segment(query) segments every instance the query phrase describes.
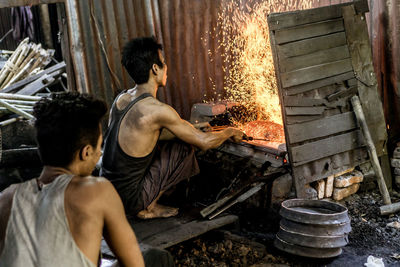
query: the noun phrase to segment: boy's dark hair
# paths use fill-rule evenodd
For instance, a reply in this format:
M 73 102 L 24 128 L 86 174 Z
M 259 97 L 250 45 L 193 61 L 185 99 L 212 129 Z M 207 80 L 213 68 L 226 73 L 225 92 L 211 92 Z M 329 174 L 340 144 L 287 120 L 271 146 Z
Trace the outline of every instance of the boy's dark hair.
M 76 92 L 52 94 L 51 98 L 43 98 L 35 105 L 33 114 L 36 118 L 35 124 L 36 132 L 36 140 L 38 145 L 40 157 L 44 165 L 59 167 L 66 167 L 71 163 L 76 152 L 83 148 L 84 146 L 89 144 L 96 147 L 101 130 L 99 126 L 102 118 L 107 111 L 106 105 L 103 101 L 95 99 L 87 94 L 80 94 Z
M 162 68 L 163 68 L 163 64 L 160 59 L 159 52 L 162 48 L 161 44 L 158 44 L 154 37 L 145 37 L 143 38 L 136 38 L 129 41 L 124 47 L 122 53 L 122 64 L 133 79 L 136 84 L 141 84 L 146 83 L 149 79 L 149 72 L 153 65 L 156 64 Z

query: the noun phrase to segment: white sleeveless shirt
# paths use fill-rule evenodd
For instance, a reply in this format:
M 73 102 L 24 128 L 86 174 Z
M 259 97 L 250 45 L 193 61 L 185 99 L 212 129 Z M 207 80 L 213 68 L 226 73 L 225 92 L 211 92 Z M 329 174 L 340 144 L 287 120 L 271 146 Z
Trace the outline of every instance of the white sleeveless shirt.
M 58 177 L 51 183 L 43 186 L 42 190 L 39 190 L 37 183 L 35 179 L 19 184 L 14 194 L 11 211 L 7 226 L 4 247 L 0 259 L 0 266 L 15 267 L 23 267 L 38 266 L 42 267 L 53 266 L 51 267 L 73 266 L 96 267 L 82 252 L 78 247 L 75 242 L 70 231 L 64 207 L 64 196 L 65 190 L 73 176 L 64 174 Z

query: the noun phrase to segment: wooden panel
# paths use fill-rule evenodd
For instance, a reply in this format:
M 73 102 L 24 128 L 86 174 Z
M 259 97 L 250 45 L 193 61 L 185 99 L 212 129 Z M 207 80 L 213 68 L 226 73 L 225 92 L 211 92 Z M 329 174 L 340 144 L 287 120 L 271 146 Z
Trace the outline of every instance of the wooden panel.
M 291 57 L 303 55 L 313 53 L 322 50 L 324 50 L 340 46 L 346 45 L 346 37 L 345 32 L 341 32 L 322 36 L 308 39 L 290 43 L 284 44 L 277 46 L 279 58 L 281 59 L 284 57 Z
M 325 107 L 285 107 L 285 109 L 286 115 L 290 116 L 291 115 L 320 115 L 324 113 Z
M 285 121 L 285 125 L 297 124 L 306 122 L 311 121 L 315 121 L 313 120 L 319 119 L 323 117 L 322 114 L 321 115 L 317 115 L 299 116 L 287 116 Z M 287 132 L 286 135 L 288 136 Z M 287 128 L 286 126 L 285 129 Z
M 331 62 L 342 60 L 350 57 L 348 49 L 346 45 L 342 46 L 324 50 L 322 50 L 309 54 L 296 57 L 285 58 L 281 58 L 280 67 L 280 72 L 288 72 L 300 69 L 317 65 L 325 64 Z
M 353 71 L 346 73 L 319 80 L 304 84 L 287 88 L 286 89 L 284 93 L 286 95 L 294 95 L 307 92 L 315 89 L 327 87 L 325 88 L 328 89 L 344 86 L 343 82 L 354 77 Z
M 336 115 L 329 117 L 312 121 L 294 125 L 287 125 L 289 143 L 291 144 L 307 140 L 328 136 L 337 133 L 351 130 L 356 128 L 357 124 L 353 112 L 348 112 L 342 114 Z
M 342 60 L 320 65 L 315 66 L 294 71 L 291 72 L 281 73 L 282 88 L 283 86 L 285 88 L 318 80 L 352 71 L 352 65 L 350 59 Z
M 331 20 L 300 26 L 287 29 L 277 30 L 275 33 L 275 39 L 278 44 L 281 44 L 314 37 L 325 35 L 332 33 L 339 32 L 344 30 L 343 22 L 342 18 L 338 18 L 340 19 Z
M 353 3 L 344 3 L 340 5 L 322 7 L 313 9 L 305 10 L 301 12 L 293 12 L 277 13 L 268 15 L 268 21 L 270 30 L 275 30 L 305 24 L 331 19 L 338 18 L 342 16 L 342 12 L 341 7 L 348 5 Z M 369 11 L 367 1 L 356 1 L 354 4 L 358 13 L 364 13 Z
M 362 15 L 356 15 L 352 6 L 343 7 L 343 16 L 345 24 L 348 44 L 354 70 L 356 77 L 361 81 L 359 85 L 359 94 L 363 109 L 370 132 L 375 145 L 378 156 L 388 153 L 383 148 L 387 138 L 386 125 L 382 105 L 378 91 L 377 83 L 372 62 L 372 57 L 368 33 L 368 30 L 365 19 Z
M 289 148 L 289 151 L 291 151 L 292 157 L 292 162 L 291 162 L 294 166 L 298 166 L 314 160 L 326 157 L 343 152 L 355 149 L 360 147 L 364 144 L 362 134 L 360 130 L 357 130 L 352 132 L 331 137 L 321 140 L 294 147 Z
M 55 3 L 64 2 L 64 0 L 0 0 L 0 8 L 11 7 L 22 6 L 26 6 L 42 4 L 48 4 Z
M 302 107 L 319 106 L 323 105 L 323 104 L 328 101 L 324 99 L 310 98 L 306 97 L 290 96 L 285 96 L 284 99 L 284 106 L 287 107 Z

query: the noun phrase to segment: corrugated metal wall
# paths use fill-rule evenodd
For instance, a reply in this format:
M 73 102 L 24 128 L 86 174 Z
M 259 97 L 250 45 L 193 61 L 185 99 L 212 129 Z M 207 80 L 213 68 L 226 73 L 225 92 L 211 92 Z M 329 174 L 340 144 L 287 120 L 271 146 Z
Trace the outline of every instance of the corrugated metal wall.
M 120 53 L 123 46 L 129 39 L 140 36 L 155 35 L 163 45 L 168 66 L 168 82 L 166 88 L 159 91 L 159 98 L 163 101 L 172 105 L 184 118 L 188 118 L 192 104 L 224 93 L 222 89 L 223 83 L 222 59 L 217 47 L 217 40 L 207 33 L 215 31 L 217 26 L 218 13 L 222 0 L 110 0 L 96 0 L 91 10 L 91 4 L 94 0 L 86 1 L 67 0 L 75 2 L 79 17 L 79 22 L 82 32 L 80 37 L 84 66 L 87 76 L 86 83 L 89 91 L 110 103 L 118 90 L 133 86 L 133 82 L 122 68 L 120 62 Z M 396 117 L 387 110 L 397 108 L 390 96 L 397 90 L 399 78 L 398 74 L 398 39 L 399 19 L 397 15 L 400 7 L 396 1 L 370 0 L 370 14 L 367 18 L 373 47 L 374 63 L 382 91 L 382 96 L 386 96 L 385 102 L 386 116 Z M 341 3 L 350 1 L 330 0 L 312 0 L 314 7 Z M 108 67 L 100 43 L 101 39 L 109 61 Z M 215 52 L 212 60 L 209 56 L 208 50 Z M 116 79 L 111 78 L 109 67 L 115 74 Z M 98 31 L 96 29 L 94 17 L 97 21 Z M 390 9 L 387 3 L 393 3 Z M 389 46 L 388 39 L 392 41 Z

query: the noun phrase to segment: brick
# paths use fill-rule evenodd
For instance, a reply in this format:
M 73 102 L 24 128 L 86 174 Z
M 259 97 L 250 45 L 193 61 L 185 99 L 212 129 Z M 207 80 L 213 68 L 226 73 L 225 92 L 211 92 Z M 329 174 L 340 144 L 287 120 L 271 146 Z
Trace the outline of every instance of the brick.
M 396 147 L 398 148 L 394 149 L 393 156 L 393 158 L 400 159 L 400 147 Z
M 351 168 L 350 168 L 341 172 L 339 172 L 335 174 L 334 173 L 334 177 L 340 176 L 347 173 L 351 172 L 356 168 L 353 167 Z
M 333 199 L 336 200 L 342 200 L 342 199 L 351 195 L 357 192 L 361 184 L 357 183 L 345 188 L 335 188 L 333 191 Z
M 392 158 L 391 161 L 391 166 L 396 168 L 400 168 L 400 159 L 396 159 Z
M 287 174 L 281 176 L 274 180 L 273 184 L 272 185 L 272 189 L 271 194 L 273 198 L 286 198 L 290 194 L 292 186 L 292 177 L 291 175 L 287 173 Z
M 400 175 L 400 168 L 394 168 L 394 174 L 396 175 Z
M 326 178 L 325 191 L 325 197 L 328 198 L 332 196 L 333 190 L 334 176 L 332 176 L 334 175 L 330 176 Z
M 363 181 L 363 175 L 361 172 L 357 171 L 353 171 L 352 173 L 342 175 L 342 176 L 335 177 L 334 183 L 334 187 L 338 188 L 342 188 L 351 186 L 352 184 L 359 183 Z
M 316 187 L 318 199 L 320 199 L 324 198 L 325 192 L 325 179 L 321 179 L 316 182 Z

